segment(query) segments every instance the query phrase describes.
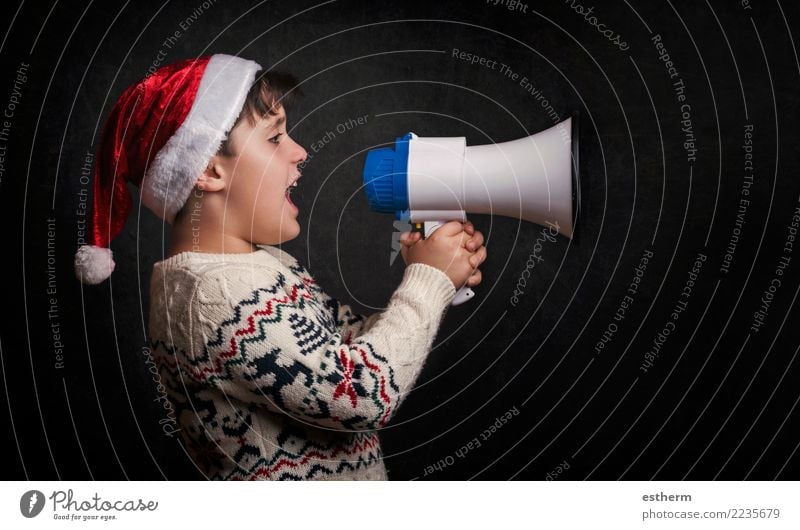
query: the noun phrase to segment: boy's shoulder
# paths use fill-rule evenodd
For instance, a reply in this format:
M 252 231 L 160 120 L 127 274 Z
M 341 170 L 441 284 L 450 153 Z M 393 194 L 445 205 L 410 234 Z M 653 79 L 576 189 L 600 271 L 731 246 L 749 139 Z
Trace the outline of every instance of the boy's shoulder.
M 265 251 L 285 267 L 294 268 L 302 268 L 302 266 L 295 257 L 279 248 L 269 245 L 256 245 L 261 249 Z
M 285 268 L 294 269 L 304 269 L 294 257 L 278 248 L 267 245 L 257 245 L 260 250 L 250 253 L 242 253 L 220 254 L 196 252 L 184 252 L 156 262 L 153 267 L 154 275 L 167 275 L 186 280 L 197 280 L 209 276 L 215 276 L 233 269 L 243 269 L 251 271 L 280 271 Z
M 179 290 L 188 298 L 196 302 L 218 304 L 244 296 L 256 289 L 284 289 L 287 284 L 294 284 L 298 278 L 308 274 L 304 267 L 292 256 L 278 248 L 267 245 L 258 245 L 259 250 L 251 253 L 221 255 L 191 252 L 181 253 L 154 264 L 151 286 L 155 295 L 163 291 L 159 286 L 168 286 L 167 291 L 174 293 Z

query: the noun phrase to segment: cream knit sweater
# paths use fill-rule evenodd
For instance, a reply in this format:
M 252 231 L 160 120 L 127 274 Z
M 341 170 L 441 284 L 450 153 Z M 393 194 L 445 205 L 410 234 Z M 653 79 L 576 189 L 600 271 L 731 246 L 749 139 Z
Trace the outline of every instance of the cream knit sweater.
M 183 444 L 201 471 L 211 480 L 387 479 L 377 432 L 391 420 L 418 377 L 444 315 L 455 294 L 454 285 L 441 270 L 422 264 L 411 264 L 385 310 L 365 318 L 322 292 L 304 266 L 276 247 L 262 245 L 255 253 L 235 254 L 181 253 L 155 264 L 151 281 L 149 327 L 150 343 L 178 423 Z

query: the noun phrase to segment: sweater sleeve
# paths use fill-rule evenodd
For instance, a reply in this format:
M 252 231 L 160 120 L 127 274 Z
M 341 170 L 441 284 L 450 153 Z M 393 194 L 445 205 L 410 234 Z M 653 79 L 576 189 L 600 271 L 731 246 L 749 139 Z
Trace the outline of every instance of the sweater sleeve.
M 403 279 L 383 312 L 340 326 L 340 319 L 352 314 L 348 307 L 336 304 L 336 314 L 330 311 L 330 297 L 324 298 L 305 281 L 294 285 L 282 271 L 264 267 L 256 277 L 251 269 L 232 267 L 208 274 L 200 283 L 194 301 L 197 329 L 193 331 L 192 368 L 201 383 L 217 388 L 230 397 L 323 427 L 346 430 L 374 429 L 384 426 L 394 415 L 419 375 L 445 312 L 456 293 L 454 285 L 442 271 L 424 264 L 412 264 L 406 268 Z
M 344 341 L 348 342 L 359 335 L 368 331 L 380 317 L 382 313 L 375 313 L 369 316 L 364 316 L 353 311 L 351 306 L 342 302 L 324 292 L 301 264 L 298 268 L 298 273 L 317 299 L 327 311 L 331 313 L 336 322 L 335 324 Z
M 365 316 L 354 312 L 350 305 L 344 304 L 320 290 L 318 296 L 322 304 L 329 310 L 336 320 L 336 325 L 345 342 L 348 342 L 354 338 L 368 331 L 378 320 L 382 313 L 375 313 L 369 316 Z
M 281 253 L 275 256 L 295 274 L 299 276 L 315 297 L 334 317 L 338 328 L 345 342 L 369 330 L 374 323 L 379 319 L 380 313 L 373 314 L 368 317 L 354 312 L 351 307 L 328 295 L 317 283 L 304 265 L 289 253 Z

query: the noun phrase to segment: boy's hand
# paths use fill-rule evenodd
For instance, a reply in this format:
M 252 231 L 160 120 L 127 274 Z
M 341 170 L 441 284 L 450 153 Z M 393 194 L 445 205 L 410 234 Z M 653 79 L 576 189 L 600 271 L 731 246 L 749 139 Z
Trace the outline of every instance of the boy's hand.
M 445 272 L 457 289 L 464 285 L 471 287 L 477 286 L 482 280 L 482 275 L 478 267 L 487 258 L 487 252 L 483 244 L 484 238 L 481 232 L 476 230 L 470 221 L 463 223 L 456 221 L 451 221 L 439 227 L 428 239 L 422 239 L 420 232 L 404 232 L 401 236 L 401 254 L 406 264 L 417 263 L 424 263 L 435 267 Z

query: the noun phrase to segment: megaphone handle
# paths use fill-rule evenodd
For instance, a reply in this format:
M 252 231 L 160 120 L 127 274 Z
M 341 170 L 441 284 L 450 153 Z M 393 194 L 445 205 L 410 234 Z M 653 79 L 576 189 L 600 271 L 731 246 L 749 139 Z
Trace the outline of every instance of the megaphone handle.
M 474 297 L 475 293 L 470 287 L 465 285 L 458 289 L 451 303 L 452 306 L 456 306 L 465 302 Z M 448 221 L 425 221 L 424 223 L 423 236 L 422 234 L 423 239 L 429 237 L 434 231 L 447 222 Z

